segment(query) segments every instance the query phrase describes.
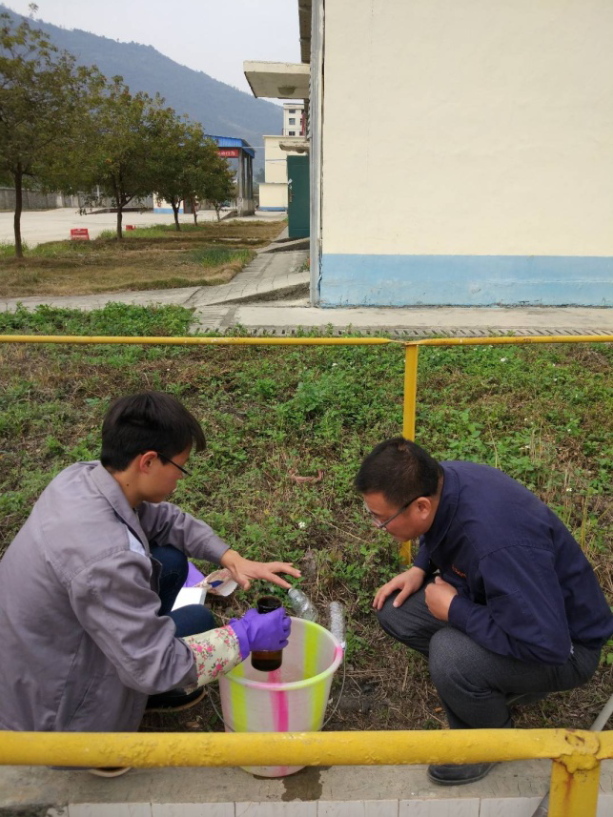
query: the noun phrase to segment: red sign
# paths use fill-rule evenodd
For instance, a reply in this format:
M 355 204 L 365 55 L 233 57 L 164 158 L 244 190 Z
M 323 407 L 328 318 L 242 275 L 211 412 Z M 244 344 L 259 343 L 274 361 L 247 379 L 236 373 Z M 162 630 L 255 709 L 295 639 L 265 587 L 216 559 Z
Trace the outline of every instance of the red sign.
M 227 158 L 239 158 L 239 148 L 219 148 L 218 152 L 220 156 Z
M 129 231 L 134 230 L 136 229 L 136 225 L 133 225 L 130 224 L 126 225 L 125 229 Z
M 70 236 L 71 240 L 89 240 L 89 234 L 87 228 L 76 228 L 70 230 Z

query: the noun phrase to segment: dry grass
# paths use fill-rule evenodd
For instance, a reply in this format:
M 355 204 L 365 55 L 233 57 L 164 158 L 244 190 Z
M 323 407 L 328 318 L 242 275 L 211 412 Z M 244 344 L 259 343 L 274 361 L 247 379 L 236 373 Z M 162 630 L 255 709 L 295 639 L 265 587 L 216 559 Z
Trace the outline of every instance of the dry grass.
M 120 242 L 113 238 L 101 237 L 90 242 L 52 242 L 40 245 L 22 259 L 17 259 L 6 250 L 0 254 L 0 298 L 13 298 L 48 295 L 57 296 L 98 294 L 104 292 L 132 291 L 226 284 L 253 258 L 255 249 L 266 245 L 284 229 L 284 222 L 242 222 L 222 224 L 203 224 L 195 228 L 190 225 L 177 233 L 170 228 L 144 228 L 129 234 Z

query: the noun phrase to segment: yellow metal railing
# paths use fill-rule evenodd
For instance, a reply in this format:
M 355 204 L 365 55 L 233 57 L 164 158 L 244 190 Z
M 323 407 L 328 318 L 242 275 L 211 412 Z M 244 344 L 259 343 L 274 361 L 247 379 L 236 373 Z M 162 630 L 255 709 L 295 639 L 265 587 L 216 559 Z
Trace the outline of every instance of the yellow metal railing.
M 265 756 L 267 765 L 310 766 L 353 765 L 406 765 L 422 763 L 467 763 L 537 759 L 553 759 L 549 808 L 549 817 L 595 817 L 598 797 L 600 761 L 613 758 L 613 734 L 556 729 L 548 730 L 493 730 L 334 732 L 212 734 L 158 733 L 72 733 L 0 732 L 0 764 L 98 767 L 111 766 L 154 767 L 259 766 Z
M 422 731 L 208 734 L 158 733 L 62 733 L 0 732 L 0 765 L 106 766 L 127 765 L 137 767 L 175 766 L 255 766 L 265 756 L 267 765 L 321 766 L 328 765 L 389 765 L 431 763 L 467 763 L 549 758 L 553 760 L 548 814 L 552 817 L 596 817 L 601 760 L 613 758 L 613 733 L 554 729 L 550 730 L 453 730 L 438 732 Z M 613 335 L 434 338 L 405 342 L 385 338 L 211 337 L 160 337 L 0 335 L 1 343 L 188 345 L 322 345 L 331 346 L 400 344 L 405 347 L 403 436 L 414 439 L 417 396 L 418 351 L 420 346 L 452 346 L 550 343 L 613 342 Z
M 433 338 L 411 341 L 402 341 L 385 338 L 341 337 L 215 337 L 211 336 L 161 337 L 39 335 L 0 335 L 0 343 L 25 343 L 78 344 L 179 345 L 201 346 L 206 345 L 230 345 L 275 346 L 285 345 L 302 346 L 322 345 L 329 346 L 398 345 L 405 346 L 404 398 L 403 405 L 403 436 L 414 440 L 417 396 L 418 351 L 423 346 L 513 345 L 546 343 L 613 342 L 613 335 L 504 336 L 459 338 Z
M 603 335 L 593 336 L 589 335 L 575 336 L 559 335 L 555 336 L 511 336 L 452 338 L 430 338 L 416 341 L 406 342 L 404 390 L 403 423 L 403 437 L 414 440 L 415 433 L 416 399 L 417 387 L 418 353 L 419 347 L 430 346 L 504 345 L 550 343 L 607 342 L 613 342 L 613 335 Z

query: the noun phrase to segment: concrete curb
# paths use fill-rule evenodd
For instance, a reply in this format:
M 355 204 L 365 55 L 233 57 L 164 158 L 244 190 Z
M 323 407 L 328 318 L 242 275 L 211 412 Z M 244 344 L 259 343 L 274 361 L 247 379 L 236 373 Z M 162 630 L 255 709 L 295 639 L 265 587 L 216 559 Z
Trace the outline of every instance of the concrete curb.
M 423 766 L 312 767 L 286 778 L 271 779 L 255 777 L 237 768 L 187 768 L 135 769 L 122 777 L 109 780 L 94 777 L 84 772 L 60 772 L 38 767 L 0 767 L 0 815 L 74 817 L 357 817 L 529 817 L 548 789 L 551 765 L 549 761 L 519 761 L 497 765 L 484 780 L 472 785 L 457 787 L 436 787 L 429 783 Z M 613 760 L 602 763 L 598 817 L 610 817 L 613 813 L 613 795 L 611 787 Z

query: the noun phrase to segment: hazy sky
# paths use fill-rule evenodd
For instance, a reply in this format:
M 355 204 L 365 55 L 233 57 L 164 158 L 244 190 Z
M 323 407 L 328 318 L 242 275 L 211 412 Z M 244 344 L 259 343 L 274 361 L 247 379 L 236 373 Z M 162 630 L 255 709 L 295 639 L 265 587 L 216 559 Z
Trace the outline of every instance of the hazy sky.
M 251 93 L 242 70 L 243 60 L 257 60 L 287 62 L 300 62 L 298 22 L 298 0 L 38 0 L 35 18 L 69 29 L 75 28 L 121 41 L 132 41 L 152 46 L 178 63 L 204 72 L 214 78 Z M 2 0 L 7 7 L 20 14 L 29 15 L 29 0 Z

